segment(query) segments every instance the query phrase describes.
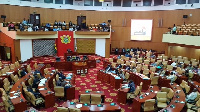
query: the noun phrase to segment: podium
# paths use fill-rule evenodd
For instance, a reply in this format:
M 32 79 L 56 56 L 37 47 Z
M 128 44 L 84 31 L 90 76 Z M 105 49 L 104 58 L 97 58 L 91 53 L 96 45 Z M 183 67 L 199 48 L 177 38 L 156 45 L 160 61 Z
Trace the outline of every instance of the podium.
M 88 67 L 86 62 L 82 61 L 78 62 L 72 62 L 72 68 L 73 72 L 77 75 L 81 75 L 89 73 L 88 72 Z

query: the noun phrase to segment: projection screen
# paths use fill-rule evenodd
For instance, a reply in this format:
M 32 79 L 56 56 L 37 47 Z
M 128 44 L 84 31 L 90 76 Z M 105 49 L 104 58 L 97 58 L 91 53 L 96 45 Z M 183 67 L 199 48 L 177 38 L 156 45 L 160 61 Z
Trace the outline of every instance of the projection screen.
M 153 20 L 149 20 L 145 19 L 146 20 L 138 19 L 131 19 L 131 40 L 146 41 L 151 41 L 152 31 Z

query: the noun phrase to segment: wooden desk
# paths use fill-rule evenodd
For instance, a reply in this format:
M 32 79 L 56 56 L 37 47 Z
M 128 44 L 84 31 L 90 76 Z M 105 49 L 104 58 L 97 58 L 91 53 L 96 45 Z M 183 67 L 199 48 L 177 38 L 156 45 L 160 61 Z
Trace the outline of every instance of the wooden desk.
M 102 81 L 103 82 L 110 84 L 110 85 L 116 89 L 119 89 L 120 88 L 120 84 L 124 83 L 123 82 L 123 79 L 115 79 L 115 77 L 111 75 L 114 75 L 116 74 L 114 74 L 110 75 L 112 74 L 104 73 L 104 71 L 98 71 L 97 74 L 97 79 Z
M 54 64 L 54 68 L 59 70 L 60 71 L 72 71 L 72 62 L 55 62 Z
M 48 74 L 44 76 L 46 77 L 44 78 L 47 78 L 47 81 L 45 81 L 45 85 L 39 84 L 38 87 L 39 91 L 43 97 L 45 101 L 45 108 L 49 108 L 54 106 L 55 104 L 55 98 L 53 90 L 52 92 L 51 89 L 48 87 L 49 83 L 48 85 L 50 77 L 53 77 L 53 75 Z
M 86 62 L 82 61 L 78 62 L 72 62 L 72 69 L 75 74 L 79 75 L 83 74 L 87 74 L 88 72 L 88 67 Z
M 18 80 L 13 86 L 10 91 L 10 96 L 12 104 L 13 103 L 15 110 L 15 112 L 22 112 L 27 109 L 27 103 L 26 105 L 27 101 L 23 96 L 22 93 L 23 93 L 22 88 L 22 82 L 24 82 L 30 77 L 28 76 L 32 74 L 29 73 L 27 74 L 23 77 Z M 16 95 L 13 94 L 17 92 L 21 92 L 20 97 L 14 98 L 13 99 L 11 98 Z
M 121 84 L 120 88 L 118 90 L 117 98 L 117 102 L 120 103 L 126 104 L 127 100 L 127 94 L 129 90 L 129 88 L 123 88 L 121 87 L 125 84 Z
M 83 94 L 91 94 L 89 95 L 96 94 L 101 95 L 102 102 L 103 104 L 105 100 L 105 96 L 104 91 L 90 91 L 88 92 L 82 91 L 79 93 L 79 97 L 80 99 L 80 95 Z
M 181 111 L 185 105 L 185 103 L 180 103 L 182 101 L 185 102 L 185 94 L 182 89 L 178 84 L 174 83 L 172 86 L 170 83 L 170 86 L 173 90 L 175 93 L 173 98 L 168 106 L 160 111 L 158 112 L 164 112 L 166 110 L 169 112 L 181 112 Z M 174 105 L 175 108 L 171 108 L 171 105 Z M 176 100 L 180 101 L 180 102 L 176 103 Z M 178 90 L 181 92 L 177 93 L 177 91 Z M 176 97 L 178 94 L 179 98 Z
M 105 103 L 104 105 L 103 103 L 103 107 L 97 107 L 97 105 L 83 106 L 80 108 L 81 112 L 121 112 L 121 107 L 117 104 L 113 106 L 112 106 L 109 104 Z M 70 102 L 68 101 L 62 104 L 63 107 L 72 108 L 76 108 L 76 105 L 81 103 L 77 103 L 74 105 L 70 105 Z
M 149 79 L 144 79 L 142 75 L 144 74 L 137 73 L 129 72 L 130 76 L 129 75 L 129 80 L 133 80 L 133 81 L 136 85 L 140 85 L 141 82 L 143 82 L 142 90 L 148 90 L 150 83 L 151 85 L 151 80 Z
M 188 81 L 188 85 L 190 86 L 190 92 L 192 92 L 195 87 L 198 91 L 199 93 L 200 91 L 200 83 L 196 81 L 191 81 L 193 82 Z
M 141 107 L 142 103 L 144 103 L 146 100 L 154 98 L 159 90 L 159 87 L 157 86 L 150 86 L 148 90 L 143 94 L 137 97 L 133 99 L 133 105 L 134 103 L 132 110 L 134 110 L 134 112 L 140 112 L 141 111 Z M 149 93 L 149 95 L 145 94 L 148 93 Z M 141 100 L 141 96 L 143 97 Z

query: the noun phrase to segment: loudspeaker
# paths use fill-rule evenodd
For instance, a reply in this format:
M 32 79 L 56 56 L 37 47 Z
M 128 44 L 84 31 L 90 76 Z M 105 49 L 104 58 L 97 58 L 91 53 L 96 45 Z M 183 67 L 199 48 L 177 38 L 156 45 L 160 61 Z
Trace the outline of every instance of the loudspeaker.
M 6 16 L 5 15 L 1 15 L 1 18 L 6 18 Z
M 188 18 L 188 15 L 183 15 L 183 18 Z
M 108 23 L 112 22 L 110 21 L 112 20 L 108 20 Z

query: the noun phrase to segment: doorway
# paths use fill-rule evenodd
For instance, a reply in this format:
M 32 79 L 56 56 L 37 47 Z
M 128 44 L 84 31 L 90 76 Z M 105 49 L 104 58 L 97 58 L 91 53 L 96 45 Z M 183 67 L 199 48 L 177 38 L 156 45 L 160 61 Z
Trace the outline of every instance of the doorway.
M 11 61 L 11 47 L 1 46 L 0 47 L 0 52 L 1 50 L 0 55 L 0 59 L 6 61 Z
M 86 16 L 77 16 L 77 25 L 84 29 L 86 28 Z
M 30 24 L 33 24 L 33 26 L 37 26 L 40 27 L 40 14 L 30 14 Z

